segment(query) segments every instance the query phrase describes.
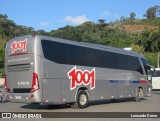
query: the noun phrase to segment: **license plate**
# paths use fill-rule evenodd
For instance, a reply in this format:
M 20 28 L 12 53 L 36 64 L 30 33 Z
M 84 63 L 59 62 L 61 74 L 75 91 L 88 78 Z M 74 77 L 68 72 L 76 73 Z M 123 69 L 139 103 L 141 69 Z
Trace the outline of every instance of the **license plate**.
M 15 99 L 22 99 L 22 97 L 20 96 L 15 96 Z

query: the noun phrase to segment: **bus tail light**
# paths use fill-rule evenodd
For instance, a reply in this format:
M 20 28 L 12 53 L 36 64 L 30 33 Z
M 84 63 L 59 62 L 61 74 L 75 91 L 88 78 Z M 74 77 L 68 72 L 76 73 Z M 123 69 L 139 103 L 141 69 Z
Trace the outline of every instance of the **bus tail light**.
M 40 88 L 39 84 L 38 75 L 35 73 L 33 73 L 32 86 L 31 90 L 29 91 L 32 92 L 33 92 L 39 89 Z
M 8 92 L 8 88 L 6 78 L 6 73 L 4 76 L 4 81 L 5 91 Z
M 140 84 L 147 84 L 148 82 L 148 80 L 140 80 Z

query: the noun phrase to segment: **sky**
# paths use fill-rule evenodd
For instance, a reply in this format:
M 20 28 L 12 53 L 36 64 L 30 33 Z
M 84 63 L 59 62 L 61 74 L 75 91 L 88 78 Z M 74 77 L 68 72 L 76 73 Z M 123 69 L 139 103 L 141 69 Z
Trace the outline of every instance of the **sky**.
M 91 21 L 97 23 L 99 19 L 105 19 L 107 23 L 108 22 L 114 21 L 119 19 L 122 16 L 130 18 L 129 17 L 131 12 L 135 12 L 136 14 L 136 18 L 143 18 L 143 16 L 146 12 L 147 9 L 156 5 L 160 5 L 160 0 L 0 0 L 0 14 L 7 14 L 8 18 L 14 21 L 17 25 L 21 25 L 29 27 L 33 27 L 36 31 L 42 29 L 48 32 L 52 30 L 56 30 L 67 25 L 76 26 L 81 24 L 87 21 Z

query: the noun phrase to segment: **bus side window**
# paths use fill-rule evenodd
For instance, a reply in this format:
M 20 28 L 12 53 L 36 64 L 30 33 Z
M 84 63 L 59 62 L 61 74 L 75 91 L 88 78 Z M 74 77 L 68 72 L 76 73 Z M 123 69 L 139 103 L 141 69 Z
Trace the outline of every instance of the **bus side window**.
M 143 62 L 144 70 L 145 71 L 148 81 L 152 83 L 152 76 L 154 73 L 152 72 L 156 72 L 151 70 L 155 70 L 153 66 L 152 68 L 152 66 L 148 64 L 148 61 L 142 58 L 141 57 L 142 64 Z

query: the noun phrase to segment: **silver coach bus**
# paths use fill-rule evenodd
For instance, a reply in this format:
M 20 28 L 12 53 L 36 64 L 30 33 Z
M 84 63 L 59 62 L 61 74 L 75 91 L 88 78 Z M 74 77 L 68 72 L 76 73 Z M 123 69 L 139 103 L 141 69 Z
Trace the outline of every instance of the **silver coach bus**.
M 107 100 L 109 99 L 132 98 L 136 101 L 140 101 L 143 96 L 151 96 L 152 88 L 150 81 L 147 77 L 149 76 L 150 67 L 147 60 L 141 55 L 137 53 L 131 52 L 124 50 L 105 46 L 101 45 L 70 41 L 53 37 L 37 35 L 27 35 L 14 38 L 9 41 L 6 46 L 5 65 L 5 88 L 8 95 L 8 100 L 14 102 L 37 103 L 50 105 L 53 104 L 69 104 L 76 108 L 84 108 L 88 106 L 90 101 Z

